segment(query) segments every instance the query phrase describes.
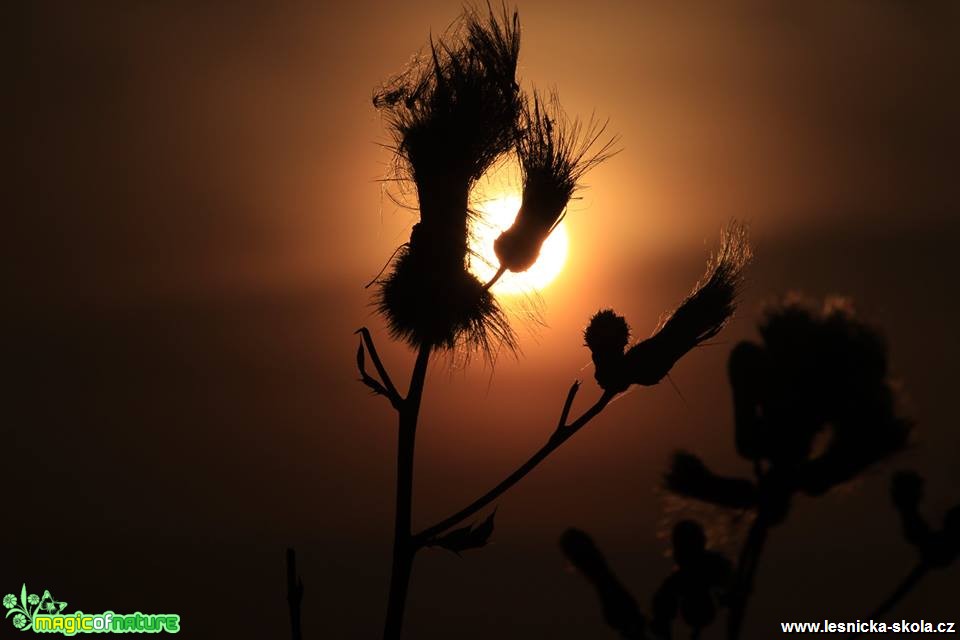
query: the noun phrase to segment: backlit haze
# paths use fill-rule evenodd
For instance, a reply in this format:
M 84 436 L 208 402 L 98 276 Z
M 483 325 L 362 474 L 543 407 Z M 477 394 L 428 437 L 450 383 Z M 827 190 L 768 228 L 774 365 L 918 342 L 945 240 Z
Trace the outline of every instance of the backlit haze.
M 305 638 L 370 639 L 380 631 L 388 581 L 396 437 L 393 410 L 357 382 L 355 329 L 368 325 L 397 385 L 405 390 L 413 359 L 409 347 L 391 341 L 365 287 L 408 235 L 418 216 L 389 196 L 389 133 L 371 105 L 372 91 L 457 16 L 457 2 L 24 3 L 17 41 L 15 203 L 5 217 L 4 361 L 10 372 L 1 437 L 6 522 L 0 529 L 0 592 L 46 587 L 77 610 L 180 612 L 188 638 L 281 638 L 287 634 L 282 549 L 295 544 L 303 565 Z M 737 316 L 712 345 L 690 353 L 671 373 L 673 383 L 626 394 L 499 502 L 492 546 L 462 559 L 433 549 L 417 559 L 406 620 L 410 639 L 607 638 L 590 585 L 565 569 L 556 539 L 569 525 L 589 530 L 644 604 L 671 567 L 662 535 L 670 524 L 658 486 L 671 451 L 690 448 L 728 474 L 750 471 L 734 452 L 726 358 L 736 341 L 752 336 L 761 301 L 788 290 L 852 295 L 863 313 L 883 326 L 919 432 L 913 449 L 849 490 L 817 500 L 800 499 L 766 551 L 744 637 L 765 638 L 780 620 L 854 620 L 865 615 L 915 563 L 885 494 L 890 470 L 915 465 L 928 478 L 925 510 L 934 521 L 960 498 L 955 370 L 959 360 L 956 244 L 960 234 L 960 190 L 956 162 L 960 138 L 960 3 L 895 1 L 662 3 L 521 1 L 521 86 L 554 87 L 569 115 L 608 119 L 624 151 L 589 173 L 530 277 L 505 277 L 495 290 L 513 317 L 521 353 L 500 353 L 494 366 L 475 353 L 439 357 L 429 371 L 417 444 L 414 526 L 425 526 L 469 502 L 509 472 L 550 436 L 571 381 L 583 379 L 577 410 L 598 396 L 581 331 L 592 313 L 609 306 L 626 316 L 637 339 L 647 336 L 695 283 L 723 225 L 733 216 L 750 222 L 757 254 Z M 907 620 L 956 620 L 957 568 L 928 577 L 896 612 Z M 492 262 L 489 246 L 520 206 L 517 184 L 491 184 L 474 203 L 492 226 L 474 228 L 477 252 Z M 215 612 L 243 612 L 214 629 Z

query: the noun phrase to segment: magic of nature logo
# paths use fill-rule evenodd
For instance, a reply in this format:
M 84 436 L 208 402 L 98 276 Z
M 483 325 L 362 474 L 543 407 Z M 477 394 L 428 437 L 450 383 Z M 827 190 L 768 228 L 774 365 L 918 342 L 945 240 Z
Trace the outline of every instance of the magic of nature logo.
M 5 618 L 10 618 L 13 625 L 17 630 L 39 633 L 58 633 L 69 636 L 83 633 L 178 633 L 180 629 L 180 616 L 176 614 L 145 614 L 138 612 L 127 614 L 119 614 L 109 611 L 93 614 L 88 614 L 81 611 L 65 614 L 66 602 L 56 600 L 49 590 L 44 590 L 41 595 L 30 593 L 24 583 L 18 597 L 12 593 L 4 595 L 1 603 L 6 610 Z

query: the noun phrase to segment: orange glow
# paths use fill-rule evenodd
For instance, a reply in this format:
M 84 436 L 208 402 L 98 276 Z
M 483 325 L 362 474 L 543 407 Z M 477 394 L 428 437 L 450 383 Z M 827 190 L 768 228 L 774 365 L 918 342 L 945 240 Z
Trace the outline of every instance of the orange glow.
M 499 235 L 513 224 L 521 203 L 521 197 L 512 192 L 482 201 L 476 207 L 483 216 L 473 224 L 471 249 L 477 256 L 471 262 L 471 272 L 483 282 L 489 281 L 496 273 L 499 263 L 494 250 L 494 242 Z M 506 272 L 492 287 L 492 291 L 498 294 L 517 294 L 543 290 L 560 274 L 566 261 L 569 244 L 569 239 L 565 223 L 561 221 L 543 244 L 539 257 L 533 266 L 525 272 L 519 273 Z

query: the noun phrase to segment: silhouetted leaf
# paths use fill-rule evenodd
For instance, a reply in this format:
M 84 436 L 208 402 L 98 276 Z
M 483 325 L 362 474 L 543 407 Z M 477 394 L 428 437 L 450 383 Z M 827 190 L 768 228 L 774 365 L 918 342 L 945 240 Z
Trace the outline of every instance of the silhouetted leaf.
M 431 546 L 442 547 L 458 555 L 467 550 L 486 546 L 494 529 L 494 519 L 496 510 L 480 523 L 452 530 L 428 545 Z

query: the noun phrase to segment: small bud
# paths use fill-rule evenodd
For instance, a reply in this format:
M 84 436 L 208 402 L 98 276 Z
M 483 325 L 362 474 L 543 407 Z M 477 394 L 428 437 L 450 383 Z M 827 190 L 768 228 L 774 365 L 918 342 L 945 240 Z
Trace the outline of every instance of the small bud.
M 617 314 L 610 308 L 595 313 L 584 333 L 585 344 L 590 350 L 595 369 L 595 377 L 598 385 L 606 391 L 619 392 L 626 390 L 630 383 L 623 374 L 623 352 L 629 341 L 630 329 L 624 317 Z
M 594 315 L 584 333 L 585 344 L 593 353 L 612 354 L 610 353 L 622 354 L 629 341 L 630 335 L 630 329 L 624 317 L 617 314 L 611 309 L 606 309 L 598 312 Z

